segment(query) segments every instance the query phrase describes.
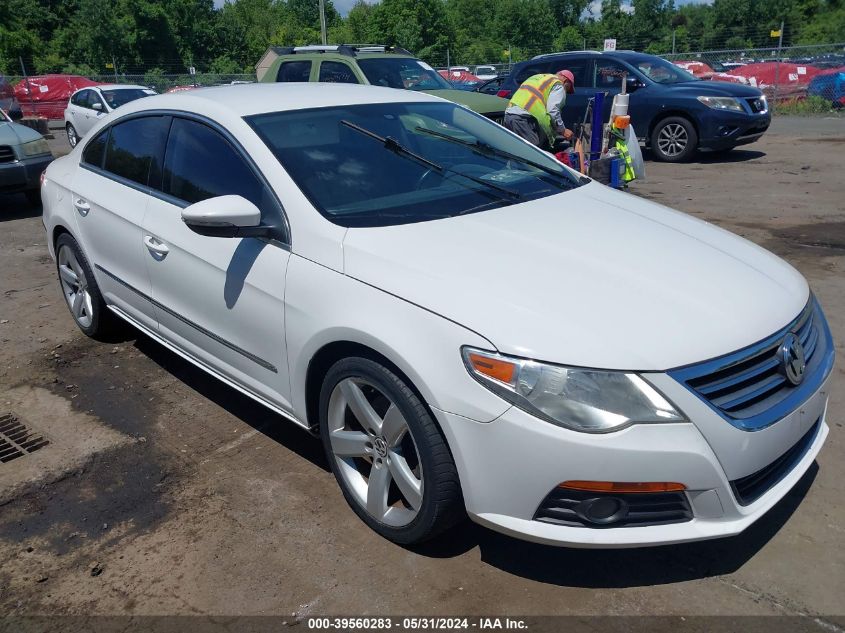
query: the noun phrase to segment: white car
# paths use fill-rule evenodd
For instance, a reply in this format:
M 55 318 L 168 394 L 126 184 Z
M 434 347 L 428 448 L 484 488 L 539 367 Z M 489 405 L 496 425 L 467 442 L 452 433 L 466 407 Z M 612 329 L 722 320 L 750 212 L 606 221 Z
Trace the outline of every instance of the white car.
M 476 66 L 474 70 L 474 74 L 480 79 L 485 80 L 489 80 L 497 78 L 499 74 L 494 66 L 488 65 L 482 65 L 480 66 Z
M 834 348 L 823 311 L 800 274 L 777 256 L 708 223 L 588 180 L 506 130 L 461 106 L 421 93 L 347 84 L 255 85 L 156 96 L 131 103 L 93 129 L 85 142 L 49 166 L 42 191 L 47 240 L 70 311 L 84 333 L 97 337 L 120 318 L 216 377 L 321 438 L 342 492 L 355 513 L 377 532 L 399 543 L 415 543 L 445 530 L 464 516 L 516 537 L 558 545 L 618 547 L 675 543 L 737 534 L 761 517 L 796 484 L 815 459 L 829 431 L 825 419 Z
M 64 113 L 65 128 L 70 147 L 75 147 L 80 139 L 85 136 L 101 117 L 130 102 L 141 98 L 158 94 L 153 90 L 145 86 L 133 85 L 110 84 L 79 89 L 72 94 Z

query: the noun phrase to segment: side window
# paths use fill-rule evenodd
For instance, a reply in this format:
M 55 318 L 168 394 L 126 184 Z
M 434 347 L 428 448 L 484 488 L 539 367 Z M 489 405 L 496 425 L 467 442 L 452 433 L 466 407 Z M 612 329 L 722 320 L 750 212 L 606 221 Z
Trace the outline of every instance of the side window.
M 151 116 L 133 119 L 112 126 L 107 146 L 104 169 L 112 173 L 143 185 L 157 186 L 161 179 L 161 167 L 170 119 L 165 116 Z
M 515 79 L 518 85 L 521 85 L 525 80 L 534 75 L 549 72 L 550 63 L 546 61 L 547 62 L 541 62 L 529 64 L 519 72 Z
M 278 82 L 308 82 L 310 74 L 312 61 L 291 61 L 282 63 L 279 68 L 276 80 Z
M 590 58 L 579 58 L 572 56 L 566 56 L 566 58 L 561 58 L 553 62 L 548 72 L 552 73 L 556 73 L 562 70 L 568 70 L 573 73 L 575 80 L 575 88 L 592 86 L 592 81 L 587 72 L 590 62 Z
M 596 61 L 595 72 L 595 87 L 606 90 L 621 89 L 622 78 L 625 73 L 632 74 L 632 71 L 617 61 L 601 59 Z
M 76 92 L 71 99 L 71 104 L 78 106 L 83 106 L 87 100 L 87 95 L 88 91 L 83 89 L 82 91 Z
M 93 166 L 102 168 L 110 128 L 107 128 L 89 142 L 83 151 L 82 158 L 83 162 Z
M 319 82 L 346 83 L 359 83 L 351 68 L 346 64 L 341 62 L 323 61 L 320 66 L 319 77 Z
M 87 103 L 87 107 L 94 109 L 94 104 L 100 103 L 102 107 L 102 111 L 105 112 L 106 110 L 103 104 L 102 98 L 98 92 L 94 90 L 88 90 L 89 96 Z
M 244 159 L 222 135 L 205 124 L 181 118 L 174 118 L 167 147 L 162 191 L 167 194 L 191 204 L 213 197 L 225 195 L 239 195 L 254 203 L 261 211 L 264 218 L 276 208 L 269 192 Z

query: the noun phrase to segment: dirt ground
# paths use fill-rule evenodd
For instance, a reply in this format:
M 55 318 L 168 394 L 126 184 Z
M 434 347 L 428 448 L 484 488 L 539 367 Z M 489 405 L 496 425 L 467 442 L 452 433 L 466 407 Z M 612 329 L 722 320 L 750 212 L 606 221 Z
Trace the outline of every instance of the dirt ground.
M 133 334 L 106 344 L 86 339 L 72 323 L 48 255 L 39 209 L 30 208 L 22 195 L 0 197 L 0 414 L 9 412 L 52 442 L 40 451 L 0 466 L 0 614 L 277 614 L 300 619 L 312 614 L 523 614 L 811 615 L 819 630 L 843 631 L 845 575 L 845 512 L 841 483 L 845 478 L 842 413 L 845 408 L 845 190 L 842 161 L 845 144 L 845 119 L 778 118 L 762 141 L 726 155 L 705 157 L 687 166 L 647 163 L 648 181 L 634 185 L 633 193 L 682 210 L 740 234 L 786 258 L 807 277 L 826 310 L 840 357 L 834 372 L 828 419 L 832 431 L 816 465 L 793 491 L 764 518 L 739 537 L 690 545 L 623 551 L 566 550 L 520 542 L 468 523 L 423 548 L 404 549 L 377 537 L 347 508 L 326 464 L 318 441 L 209 377 L 142 335 Z M 50 142 L 58 154 L 67 151 L 65 138 Z

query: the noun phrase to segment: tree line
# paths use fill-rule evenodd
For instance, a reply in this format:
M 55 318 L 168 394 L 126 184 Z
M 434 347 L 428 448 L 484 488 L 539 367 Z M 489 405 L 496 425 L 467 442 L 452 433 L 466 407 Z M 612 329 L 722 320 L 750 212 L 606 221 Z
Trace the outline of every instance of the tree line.
M 539 53 L 599 46 L 605 38 L 616 38 L 618 47 L 660 53 L 774 46 L 777 42 L 770 33 L 784 23 L 784 45 L 845 42 L 845 0 L 715 0 L 710 4 L 675 5 L 673 0 L 439 0 L 385 0 L 373 5 L 359 0 L 343 18 L 328 0 L 325 2 L 329 43 L 384 43 L 400 45 L 435 65 L 517 61 Z M 268 45 L 302 45 L 320 42 L 319 0 L 228 0 L 220 9 L 210 0 L 1 0 L 0 5 L 0 72 L 19 75 L 21 58 L 29 74 L 60 72 L 93 75 L 120 73 L 184 73 L 191 65 L 199 72 L 227 74 L 250 73 Z

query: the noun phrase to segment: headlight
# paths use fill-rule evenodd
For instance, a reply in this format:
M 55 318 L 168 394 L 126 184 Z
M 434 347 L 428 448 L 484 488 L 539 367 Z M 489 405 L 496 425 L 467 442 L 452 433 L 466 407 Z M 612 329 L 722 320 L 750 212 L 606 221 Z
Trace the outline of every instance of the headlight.
M 700 96 L 696 98 L 702 103 L 713 109 L 722 110 L 727 110 L 741 112 L 745 112 L 745 110 L 740 102 L 736 98 L 731 97 Z
M 596 433 L 615 431 L 635 423 L 685 422 L 686 420 L 667 399 L 636 373 L 571 368 L 515 358 L 464 346 L 462 350 L 464 362 L 470 374 L 490 390 L 526 412 L 554 424 L 578 431 Z
M 48 153 L 50 152 L 47 141 L 42 138 L 21 144 L 21 149 L 24 157 L 28 157 Z

